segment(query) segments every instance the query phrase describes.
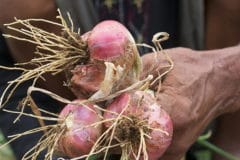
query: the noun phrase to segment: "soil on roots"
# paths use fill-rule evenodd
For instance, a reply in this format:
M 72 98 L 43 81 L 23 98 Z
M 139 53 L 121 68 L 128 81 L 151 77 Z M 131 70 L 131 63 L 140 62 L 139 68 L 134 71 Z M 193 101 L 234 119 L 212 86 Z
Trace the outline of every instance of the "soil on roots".
M 130 142 L 134 149 L 135 147 L 137 150 L 140 144 L 141 138 L 141 130 L 146 134 L 150 133 L 149 132 L 149 128 L 146 126 L 148 126 L 147 121 L 144 121 L 133 115 L 132 115 L 128 117 L 129 118 L 123 117 L 120 121 L 116 129 L 115 135 L 116 139 L 117 139 L 123 142 Z

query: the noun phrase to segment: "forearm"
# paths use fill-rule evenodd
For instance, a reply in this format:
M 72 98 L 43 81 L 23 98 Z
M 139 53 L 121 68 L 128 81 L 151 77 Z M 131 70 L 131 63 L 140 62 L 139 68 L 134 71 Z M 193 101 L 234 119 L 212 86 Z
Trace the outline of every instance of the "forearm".
M 0 26 L 1 32 L 5 34 L 9 34 L 21 37 L 23 37 L 24 36 L 17 33 L 4 27 L 4 24 L 13 22 L 15 17 L 19 19 L 38 18 L 52 20 L 56 20 L 57 11 L 56 10 L 56 6 L 54 0 L 35 0 L 37 1 L 27 0 L 22 1 L 16 0 L 0 0 L 0 8 L 1 12 L 0 17 Z M 6 42 L 8 46 L 11 55 L 16 62 L 24 62 L 29 60 L 33 57 L 33 53 L 35 50 L 35 45 L 28 43 L 11 39 L 6 39 Z M 59 31 L 55 26 L 44 23 L 34 23 L 34 25 L 36 25 L 50 32 L 59 32 Z M 19 28 L 24 27 L 19 25 Z
M 222 71 L 226 72 L 226 75 L 224 76 L 229 76 L 229 77 L 232 81 L 237 83 L 238 85 L 240 82 L 240 62 L 239 64 L 240 58 L 240 45 L 232 47 L 231 47 L 219 50 L 220 52 L 220 54 L 216 52 L 218 52 L 218 50 L 214 51 L 215 56 L 215 60 L 216 68 L 217 69 L 220 71 L 218 72 Z
M 33 0 L 35 1 L 29 0 L 20 1 L 18 0 L 0 0 L 0 8 L 1 12 L 0 17 L 0 26 L 2 30 L 2 24 L 9 23 L 13 21 L 14 19 L 14 17 L 21 19 L 34 18 L 44 18 L 48 19 L 54 17 L 56 14 L 56 8 L 55 1 L 53 0 Z
M 239 109 L 240 109 L 240 56 L 240 45 L 223 49 L 208 51 L 206 51 L 208 56 L 206 56 L 206 58 L 210 58 L 212 61 L 212 71 L 209 80 L 214 89 L 214 97 L 213 101 L 215 106 L 217 110 L 217 115 L 220 115 L 226 113 L 235 111 Z

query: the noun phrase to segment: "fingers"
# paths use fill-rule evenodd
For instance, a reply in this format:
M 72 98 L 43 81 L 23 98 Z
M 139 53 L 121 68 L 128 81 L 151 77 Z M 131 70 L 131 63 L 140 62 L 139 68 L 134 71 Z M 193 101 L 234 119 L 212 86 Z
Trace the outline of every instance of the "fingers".
M 182 48 L 172 49 L 164 51 L 170 55 L 171 55 L 172 59 L 176 60 L 174 69 L 164 77 L 161 78 L 161 82 L 157 82 L 150 88 L 156 91 L 160 91 L 155 93 L 157 101 L 165 111 L 169 114 L 172 119 L 173 123 L 173 136 L 172 143 L 164 155 L 160 160 L 180 160 L 184 155 L 190 146 L 195 141 L 197 137 L 200 132 L 202 125 L 196 124 L 198 118 L 198 114 L 193 114 L 193 109 L 196 108 L 193 101 L 192 91 L 194 91 L 197 86 L 191 86 L 194 84 L 198 84 L 196 78 L 192 78 L 197 76 L 196 67 L 196 64 L 193 64 L 195 59 L 193 54 L 191 50 Z M 160 74 L 165 72 L 165 71 L 170 68 L 166 66 L 169 64 L 165 56 L 160 54 L 156 57 L 152 52 L 152 54 L 148 54 L 142 57 L 143 63 L 143 72 L 142 77 L 152 74 L 156 78 Z M 160 90 L 158 90 L 159 84 L 161 84 Z
M 169 66 L 165 60 L 165 62 L 161 60 L 163 62 L 156 62 L 156 60 L 151 60 L 153 59 L 153 55 L 151 54 L 149 54 L 143 57 L 143 71 L 140 78 L 143 79 L 147 78 L 150 74 L 151 76 L 152 74 L 153 78 L 150 82 L 148 88 L 156 92 L 159 92 L 161 88 L 162 81 L 166 78 L 165 72 L 166 74 L 169 69 Z
M 195 126 L 190 122 L 193 122 L 191 116 L 189 116 L 191 111 L 189 108 L 190 101 L 189 101 L 185 98 L 179 95 L 172 87 L 168 86 L 163 86 L 163 91 L 156 95 L 156 97 L 158 102 L 165 111 L 169 114 L 172 119 L 173 123 L 173 137 L 171 145 L 169 147 L 164 155 L 161 159 L 162 160 L 180 160 L 193 142 L 194 142 L 196 138 L 195 131 L 191 133 L 192 130 L 195 130 L 193 126 Z
M 149 75 L 149 74 L 153 74 L 151 72 L 156 69 L 154 67 L 157 65 L 153 63 L 155 63 L 155 61 L 153 59 L 153 53 L 148 53 L 150 54 L 147 54 L 142 57 L 142 60 L 143 70 L 141 75 L 141 79 L 143 79 Z

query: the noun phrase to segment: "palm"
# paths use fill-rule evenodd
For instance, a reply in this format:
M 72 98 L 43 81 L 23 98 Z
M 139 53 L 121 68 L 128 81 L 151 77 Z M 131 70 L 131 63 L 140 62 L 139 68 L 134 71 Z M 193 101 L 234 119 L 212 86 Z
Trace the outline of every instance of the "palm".
M 205 94 L 205 88 L 210 84 L 206 83 L 208 78 L 208 74 L 211 68 L 209 63 L 200 61 L 198 55 L 192 51 L 187 49 L 177 48 L 179 49 L 166 50 L 172 58 L 174 62 L 174 69 L 169 73 L 167 75 L 162 83 L 161 90 L 156 96 L 157 100 L 161 105 L 170 115 L 173 121 L 174 127 L 173 141 L 171 145 L 165 154 L 162 159 L 172 160 L 173 159 L 180 159 L 184 154 L 190 146 L 197 138 L 208 124 L 215 116 L 214 108 L 211 112 L 205 104 L 210 102 Z M 147 55 L 143 57 L 144 73 L 146 73 L 150 65 L 152 65 L 153 60 L 151 55 Z M 161 73 L 161 68 L 158 68 L 156 72 L 160 71 Z M 155 75 L 157 73 L 151 73 Z

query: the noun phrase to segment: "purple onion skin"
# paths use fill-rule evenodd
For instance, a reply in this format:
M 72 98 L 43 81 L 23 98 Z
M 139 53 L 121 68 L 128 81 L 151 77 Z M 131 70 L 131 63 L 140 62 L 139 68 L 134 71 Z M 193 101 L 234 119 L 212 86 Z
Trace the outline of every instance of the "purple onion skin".
M 77 105 L 67 104 L 61 112 L 59 116 L 61 119 L 65 119 L 63 123 L 65 123 L 66 127 L 66 129 L 65 133 L 61 136 L 59 141 L 58 144 L 58 150 L 59 150 L 66 155 L 71 158 L 81 156 L 89 153 L 91 149 L 95 142 L 101 134 L 101 127 L 99 124 L 97 127 L 89 126 L 90 125 L 100 121 L 99 115 L 94 110 L 95 110 L 93 106 L 94 105 L 88 105 L 89 108 L 93 110 L 93 111 L 92 111 L 81 105 L 75 106 Z M 73 102 L 77 102 L 79 100 L 77 100 Z
M 135 117 L 139 118 L 139 121 L 143 120 L 147 120 L 147 124 L 154 130 L 150 130 L 148 134 L 152 139 L 145 138 L 146 143 L 146 147 L 148 155 L 148 159 L 153 160 L 158 160 L 162 156 L 169 146 L 171 144 L 173 131 L 173 124 L 171 119 L 167 112 L 160 107 L 157 103 L 153 96 L 147 92 L 141 91 L 137 91 L 132 93 L 125 93 L 116 98 L 108 107 L 107 105 L 107 110 L 114 112 L 119 113 L 128 105 L 127 109 L 122 114 L 131 117 Z M 113 118 L 117 115 L 108 112 L 104 112 L 104 119 Z M 107 128 L 113 123 L 109 122 L 104 124 Z M 162 130 L 162 132 L 156 129 Z M 140 158 L 143 159 L 143 157 Z
M 87 42 L 90 53 L 90 57 L 93 59 L 107 61 L 111 61 L 123 55 L 127 55 L 126 48 L 129 44 L 130 43 L 134 43 L 134 40 L 132 36 L 128 30 L 120 23 L 116 21 L 111 20 L 107 20 L 102 22 L 101 22 L 95 26 L 89 35 Z
M 72 71 L 72 77 L 70 83 L 71 89 L 75 95 L 79 98 L 89 98 L 100 89 L 100 86 L 105 76 L 105 66 L 104 62 L 109 62 L 114 63 L 115 67 L 120 66 L 124 69 L 124 75 L 119 76 L 123 79 L 116 82 L 116 85 L 113 85 L 112 92 L 115 92 L 125 88 L 131 85 L 139 80 L 142 67 L 141 59 L 139 55 L 138 51 L 133 38 L 129 31 L 120 23 L 116 21 L 111 20 L 107 20 L 101 22 L 95 26 L 92 30 L 82 35 L 82 39 L 87 42 L 89 57 L 89 61 L 85 64 L 81 65 L 77 65 Z

